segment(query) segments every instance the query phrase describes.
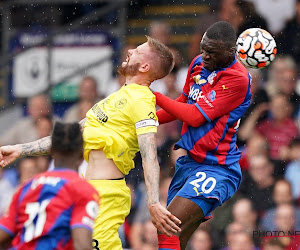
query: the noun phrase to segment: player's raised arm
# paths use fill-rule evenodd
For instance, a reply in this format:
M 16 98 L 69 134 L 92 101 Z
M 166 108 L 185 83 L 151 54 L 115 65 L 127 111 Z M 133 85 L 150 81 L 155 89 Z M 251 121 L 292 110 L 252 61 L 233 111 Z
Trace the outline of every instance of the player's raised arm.
M 155 133 L 147 133 L 145 134 L 138 135 L 138 141 L 142 158 L 146 186 L 147 188 L 147 198 L 148 208 L 150 213 L 151 219 L 153 223 L 160 232 L 164 232 L 166 235 L 171 236 L 176 233 L 180 231 L 179 225 L 181 222 L 165 208 L 160 204 L 159 199 L 159 179 L 160 171 L 158 162 L 157 157 L 157 146 L 156 142 Z
M 0 147 L 0 167 L 4 167 L 10 164 L 22 156 L 35 156 L 49 154 L 49 152 L 51 144 L 51 136 L 49 136 L 32 142 L 21 144 L 12 145 L 4 146 Z
M 0 147 L 0 165 L 1 167 L 5 167 L 13 162 L 22 156 L 34 156 L 45 155 L 49 154 L 50 150 L 51 142 L 51 136 L 48 136 L 32 142 L 21 144 L 12 145 L 4 146 Z M 83 132 L 84 126 L 86 119 L 86 117 L 79 122 L 81 128 L 81 132 Z

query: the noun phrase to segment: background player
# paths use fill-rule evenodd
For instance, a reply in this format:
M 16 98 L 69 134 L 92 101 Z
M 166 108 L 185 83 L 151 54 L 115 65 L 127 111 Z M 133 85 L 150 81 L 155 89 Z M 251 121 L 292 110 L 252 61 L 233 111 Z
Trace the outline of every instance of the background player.
M 158 236 L 160 249 L 185 249 L 188 240 L 200 223 L 211 216 L 210 212 L 230 198 L 237 190 L 241 181 L 241 172 L 239 164 L 240 153 L 236 145 L 236 135 L 240 119 L 248 107 L 251 99 L 250 86 L 250 76 L 247 71 L 235 58 L 235 46 L 236 36 L 233 28 L 229 23 L 221 21 L 210 26 L 204 35 L 200 45 L 201 54 L 194 59 L 190 65 L 182 95 L 175 101 L 159 93 L 154 93 L 157 99 L 157 103 L 163 110 L 159 111 L 157 115 L 161 124 L 177 119 L 181 120 L 183 124 L 180 141 L 176 144 L 174 148 L 183 148 L 189 153 L 185 156 L 178 158 L 176 165 L 176 171 L 169 188 L 168 201 L 168 210 L 182 221 L 180 233 L 170 238 L 162 234 Z
M 13 237 L 12 246 L 16 249 L 41 249 L 45 250 L 50 249 L 75 249 L 79 250 L 92 249 L 92 229 L 98 210 L 99 195 L 95 189 L 77 174 L 78 168 L 82 161 L 83 155 L 83 141 L 79 123 L 69 124 L 56 123 L 52 136 L 51 153 L 54 159 L 55 169 L 51 171 L 38 175 L 19 189 L 14 196 L 11 204 L 7 213 L 0 221 L 0 248 L 7 246 L 11 241 Z
M 133 160 L 135 153 L 140 150 L 142 158 L 147 192 L 147 200 L 152 222 L 162 232 L 170 236 L 181 229 L 176 225 L 181 222 L 159 203 L 159 165 L 157 159 L 157 147 L 156 142 L 157 120 L 155 106 L 155 97 L 149 89 L 151 82 L 167 75 L 173 67 L 174 61 L 172 53 L 166 46 L 154 39 L 147 37 L 148 41 L 134 49 L 129 50 L 126 61 L 122 63 L 119 72 L 125 76 L 126 81 L 122 88 L 98 103 L 87 113 L 87 118 L 80 123 L 84 129 L 83 135 L 84 143 L 84 156 L 88 163 L 86 178 L 97 190 L 101 197 L 100 211 L 95 222 L 94 233 L 94 246 L 104 250 L 113 250 L 122 248 L 118 233 L 118 229 L 130 211 L 130 190 L 126 185 L 124 177 L 134 166 Z M 48 153 L 51 137 L 47 137 L 31 143 L 2 147 L 0 149 L 0 166 L 6 166 L 21 155 L 35 155 Z

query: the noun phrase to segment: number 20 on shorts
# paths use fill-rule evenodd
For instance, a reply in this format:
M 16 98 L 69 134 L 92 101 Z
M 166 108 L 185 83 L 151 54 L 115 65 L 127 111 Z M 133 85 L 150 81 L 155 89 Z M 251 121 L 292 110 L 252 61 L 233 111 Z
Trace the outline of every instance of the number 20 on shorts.
M 215 188 L 216 184 L 216 179 L 212 177 L 205 178 L 207 177 L 205 173 L 206 172 L 197 172 L 196 175 L 196 177 L 200 177 L 190 182 L 190 184 L 194 186 L 194 188 L 193 188 L 197 194 L 197 196 L 202 193 L 208 194 L 209 193 Z M 207 186 L 211 181 L 211 184 L 209 188 L 207 188 Z M 198 187 L 199 189 L 201 186 L 201 192 L 199 193 Z M 198 184 L 201 182 L 203 182 L 202 184 Z

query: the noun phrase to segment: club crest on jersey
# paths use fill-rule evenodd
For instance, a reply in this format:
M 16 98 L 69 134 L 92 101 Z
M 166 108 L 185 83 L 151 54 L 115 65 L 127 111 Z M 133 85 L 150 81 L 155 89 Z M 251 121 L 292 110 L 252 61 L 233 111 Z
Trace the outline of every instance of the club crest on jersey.
M 212 91 L 208 93 L 207 97 L 212 103 L 214 101 L 216 97 L 216 93 L 215 90 L 212 90 Z
M 214 81 L 214 77 L 217 75 L 215 71 L 214 71 L 207 77 L 207 81 L 211 84 L 209 85 L 212 85 Z
M 205 84 L 207 82 L 206 79 L 201 79 L 201 76 L 199 75 L 197 75 L 193 77 L 194 82 L 199 85 Z
M 115 107 L 119 109 L 123 108 L 127 103 L 127 100 L 123 98 L 124 99 L 119 100 L 115 103 Z

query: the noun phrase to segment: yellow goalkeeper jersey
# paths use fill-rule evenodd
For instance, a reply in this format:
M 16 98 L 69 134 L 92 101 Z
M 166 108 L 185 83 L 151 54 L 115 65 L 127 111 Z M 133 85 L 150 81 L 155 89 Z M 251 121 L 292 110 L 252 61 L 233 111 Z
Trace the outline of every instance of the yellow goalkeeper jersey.
M 133 158 L 139 150 L 137 135 L 153 132 L 157 133 L 158 118 L 157 120 L 155 105 L 155 97 L 151 91 L 147 86 L 143 86 L 133 83 L 122 86 L 120 90 L 110 95 L 106 98 L 95 104 L 86 114 L 87 120 L 85 123 L 83 135 L 84 143 L 84 159 L 88 161 L 89 152 L 93 149 L 102 149 L 108 159 L 112 159 L 123 174 L 127 175 L 134 166 Z

